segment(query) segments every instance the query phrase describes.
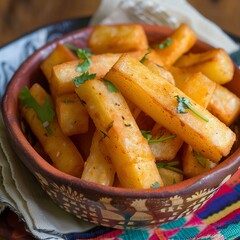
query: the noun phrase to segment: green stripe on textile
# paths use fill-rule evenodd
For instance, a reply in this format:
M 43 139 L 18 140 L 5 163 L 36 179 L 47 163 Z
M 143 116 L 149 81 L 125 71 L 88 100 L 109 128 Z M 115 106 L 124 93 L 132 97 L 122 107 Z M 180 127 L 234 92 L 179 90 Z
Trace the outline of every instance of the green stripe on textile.
M 226 239 L 235 239 L 240 236 L 240 222 L 236 222 L 235 224 L 232 224 L 225 228 L 219 229 L 218 230 L 225 238 Z
M 149 235 L 150 235 L 148 231 L 149 230 L 124 230 L 126 231 L 122 234 L 118 236 L 117 235 L 117 239 L 127 240 L 131 240 L 135 239 L 142 240 L 148 239 Z
M 200 230 L 196 227 L 191 227 L 187 228 L 183 228 L 176 233 L 178 234 L 176 234 L 172 237 L 174 240 L 178 240 L 179 238 L 179 240 L 186 239 L 192 239 L 196 237 L 200 232 Z
M 179 228 L 184 227 L 182 226 L 186 223 L 186 219 L 184 218 L 180 218 L 180 219 L 164 224 L 159 226 L 159 228 L 164 229 L 172 229 Z

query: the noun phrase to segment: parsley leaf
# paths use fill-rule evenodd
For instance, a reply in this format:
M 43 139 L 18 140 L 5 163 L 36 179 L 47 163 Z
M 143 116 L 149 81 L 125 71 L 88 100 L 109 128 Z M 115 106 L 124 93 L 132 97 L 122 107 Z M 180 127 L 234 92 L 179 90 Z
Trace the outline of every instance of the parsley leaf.
M 147 53 L 144 54 L 144 55 L 140 60 L 141 63 L 143 63 L 147 57 L 147 55 L 151 53 L 151 50 L 149 46 L 147 49 Z
M 83 59 L 83 62 L 79 63 L 76 68 L 76 71 L 82 73 L 82 75 L 76 77 L 72 80 L 74 83 L 76 87 L 80 87 L 85 81 L 93 79 L 96 77 L 96 74 L 89 74 L 89 72 L 88 71 L 92 63 L 91 59 L 88 57 L 93 55 L 92 54 L 90 51 L 83 49 L 77 48 L 74 46 L 70 44 L 65 44 L 69 49 L 73 51 L 77 54 L 78 58 Z
M 78 72 L 85 72 L 89 70 L 87 69 L 89 69 L 92 62 L 89 58 L 85 58 L 83 62 L 82 63 L 78 63 L 76 70 Z
M 147 131 L 141 130 L 142 135 L 148 140 L 148 143 L 152 143 L 163 142 L 176 137 L 176 134 L 171 135 L 164 137 L 160 138 L 162 137 L 156 139 L 152 139 L 152 134 L 151 136 L 150 131 Z
M 110 92 L 119 92 L 119 91 L 113 83 L 106 79 L 103 79 L 106 85 Z
M 192 106 L 188 98 L 184 97 L 180 97 L 179 95 L 176 96 L 178 104 L 177 108 L 177 112 L 180 113 L 186 113 L 186 109 L 189 109 L 190 110 L 196 115 L 205 121 L 208 122 L 209 120 L 205 117 L 192 108 Z
M 78 58 L 82 59 L 89 58 L 87 57 L 92 56 L 92 53 L 89 51 L 85 49 L 81 49 L 79 47 L 76 51 L 76 53 L 78 57 Z
M 150 131 L 141 130 L 141 132 L 144 138 L 146 138 L 148 141 L 152 139 L 152 134 L 151 136 Z
M 55 113 L 49 98 L 47 96 L 44 103 L 41 107 L 35 99 L 31 94 L 28 88 L 29 87 L 23 87 L 23 88 L 19 94 L 19 97 L 24 107 L 31 108 L 35 111 L 39 119 L 42 123 L 43 125 L 46 129 L 49 135 L 51 132 L 51 131 L 49 127 L 49 123 L 54 120 L 55 114 Z
M 152 189 L 155 188 L 159 188 L 160 186 L 159 182 L 156 182 L 152 184 L 150 188 Z
M 76 52 L 78 48 L 73 45 L 69 43 L 65 43 L 64 45 L 70 50 L 74 52 Z
M 170 170 L 171 170 L 178 173 L 183 174 L 183 171 L 180 169 L 174 166 L 179 165 L 179 161 L 173 161 L 171 162 L 157 162 L 156 164 L 157 168 L 164 168 Z
M 152 143 L 163 142 L 176 137 L 176 134 L 172 134 L 174 135 L 170 135 L 168 136 L 155 139 L 151 139 L 147 141 L 150 143 Z
M 68 48 L 76 53 L 79 59 L 83 59 L 84 61 L 81 63 L 79 63 L 76 69 L 76 71 L 81 72 L 85 72 L 89 69 L 92 62 L 91 61 L 89 57 L 90 56 L 93 54 L 89 51 L 85 49 L 81 49 L 74 46 L 70 44 L 65 44 L 66 48 L 67 46 Z
M 165 42 L 158 45 L 158 48 L 163 49 L 169 46 L 172 42 L 171 38 L 167 38 Z
M 84 72 L 83 74 L 74 78 L 73 81 L 76 87 L 79 87 L 88 80 L 94 79 L 96 76 L 96 74 L 89 74 L 89 72 Z
M 89 56 L 93 55 L 88 51 L 83 49 L 78 49 L 77 48 L 76 53 L 79 58 L 85 60 L 81 63 L 79 63 L 76 69 L 76 71 L 80 72 L 84 72 L 88 71 L 88 70 L 90 67 L 92 62 L 89 57 Z
M 92 54 L 91 52 L 85 49 L 78 48 L 72 45 L 73 44 L 66 43 L 65 46 L 72 51 L 76 53 L 79 58 L 83 59 L 83 58 L 91 56 Z
M 199 153 L 193 150 L 192 152 L 193 156 L 197 159 L 199 164 L 204 168 L 206 168 L 207 160 L 208 159 L 204 157 Z

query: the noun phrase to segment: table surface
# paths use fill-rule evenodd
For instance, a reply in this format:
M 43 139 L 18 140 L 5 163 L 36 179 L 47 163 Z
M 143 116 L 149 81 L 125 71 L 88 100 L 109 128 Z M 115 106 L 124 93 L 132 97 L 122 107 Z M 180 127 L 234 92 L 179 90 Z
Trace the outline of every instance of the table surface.
M 69 1 L 61 0 L 18 0 L 0 0 L 0 46 L 1 46 L 13 40 L 22 35 L 39 27 L 62 20 L 66 19 L 90 16 L 94 13 L 102 0 L 73 0 Z M 187 0 L 205 16 L 216 23 L 225 30 L 240 37 L 240 15 L 238 12 L 240 8 L 240 1 L 238 0 L 195 0 Z

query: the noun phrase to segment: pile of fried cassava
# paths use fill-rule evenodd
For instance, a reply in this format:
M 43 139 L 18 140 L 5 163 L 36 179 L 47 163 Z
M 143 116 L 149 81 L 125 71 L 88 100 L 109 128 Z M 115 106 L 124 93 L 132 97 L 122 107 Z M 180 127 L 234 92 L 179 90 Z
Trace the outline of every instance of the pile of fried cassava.
M 173 184 L 207 171 L 214 167 L 225 157 L 229 154 L 237 138 L 231 127 L 239 116 L 240 108 L 240 99 L 222 85 L 231 81 L 234 73 L 234 65 L 226 52 L 222 49 L 213 49 L 198 53 L 191 53 L 191 49 L 197 40 L 195 33 L 186 25 L 182 24 L 168 36 L 163 38 L 160 42 L 150 44 L 142 26 L 135 24 L 129 25 L 119 25 L 95 26 L 88 40 L 88 49 L 82 49 L 70 44 L 59 44 L 53 51 L 42 63 L 40 67 L 47 80 L 50 88 L 44 89 L 40 82 L 28 87 L 24 87 L 19 94 L 21 116 L 26 121 L 37 140 L 34 144 L 35 149 L 46 157 L 52 165 L 61 171 L 88 181 L 108 186 L 141 189 L 155 188 Z

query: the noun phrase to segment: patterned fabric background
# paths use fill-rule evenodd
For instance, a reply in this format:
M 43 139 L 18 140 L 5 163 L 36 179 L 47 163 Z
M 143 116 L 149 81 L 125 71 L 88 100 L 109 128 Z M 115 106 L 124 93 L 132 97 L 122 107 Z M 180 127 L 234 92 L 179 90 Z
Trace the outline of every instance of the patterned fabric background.
M 158 227 L 146 230 L 137 230 L 131 231 L 125 230 L 118 230 L 102 227 L 97 227 L 89 232 L 66 235 L 66 239 L 70 240 L 83 239 L 147 239 L 153 240 L 158 239 L 164 240 L 167 239 L 237 239 L 240 235 L 240 169 L 228 182 L 223 185 L 217 193 L 206 205 L 196 212 L 188 216 Z M 89 18 L 70 20 L 47 26 L 31 33 L 11 43 L 0 49 L 0 89 L 3 90 L 5 89 L 9 80 L 23 61 L 37 49 L 44 45 L 45 43 L 76 29 L 87 26 Z M 7 239 L 33 239 L 24 229 L 24 223 L 19 222 L 18 216 L 7 208 L 1 215 L 0 222 L 0 236 L 4 236 Z M 236 63 L 240 65 L 240 52 L 233 54 L 232 58 Z M 1 99 L 4 91 L 0 91 L 0 97 Z

